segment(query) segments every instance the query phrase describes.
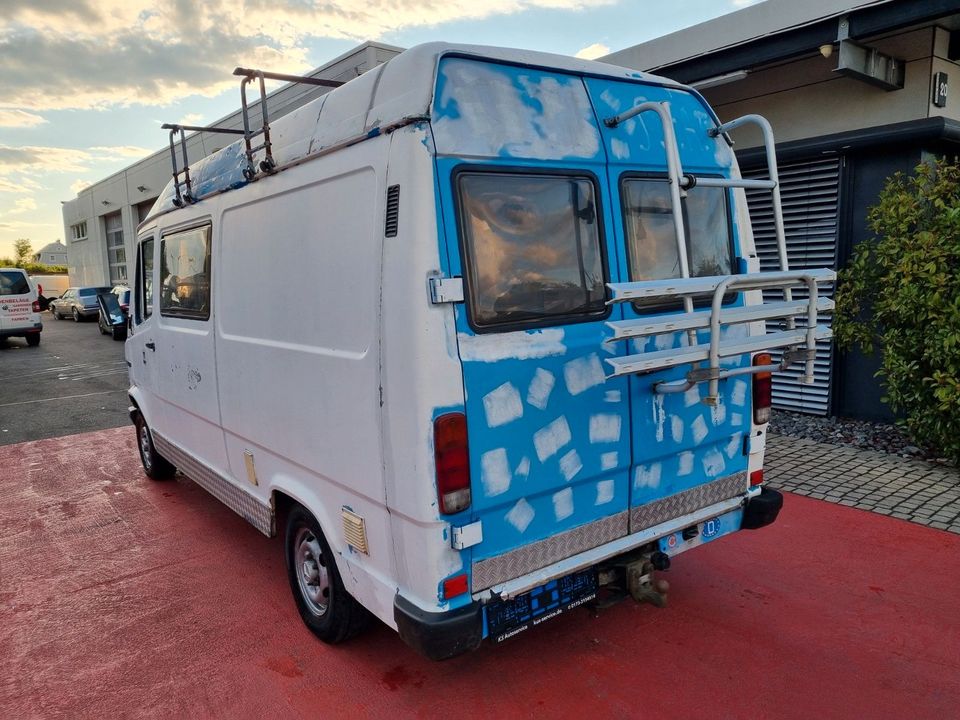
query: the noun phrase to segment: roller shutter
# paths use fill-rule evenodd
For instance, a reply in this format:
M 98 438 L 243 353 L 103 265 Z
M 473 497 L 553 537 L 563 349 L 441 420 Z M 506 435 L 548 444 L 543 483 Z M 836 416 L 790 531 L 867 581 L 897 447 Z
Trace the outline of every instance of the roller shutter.
M 789 269 L 836 268 L 838 227 L 839 191 L 841 158 L 835 157 L 781 165 L 779 170 Z M 796 364 L 783 373 L 773 375 L 773 407 L 819 415 L 829 414 L 832 362 L 832 344 L 827 342 L 818 343 L 814 384 L 808 385 L 800 382 L 803 366 Z M 771 192 L 747 190 L 747 198 L 756 245 L 762 270 L 779 270 L 772 209 Z M 764 178 L 768 175 L 765 168 L 743 172 L 744 177 Z M 795 299 L 806 297 L 806 289 L 793 291 Z M 782 298 L 782 292 L 772 291 L 768 299 Z M 768 332 L 779 328 L 779 323 L 769 323 Z M 832 297 L 834 287 L 828 286 L 823 292 Z M 820 323 L 829 325 L 833 319 L 825 316 Z M 773 353 L 775 361 L 779 360 L 779 353 Z

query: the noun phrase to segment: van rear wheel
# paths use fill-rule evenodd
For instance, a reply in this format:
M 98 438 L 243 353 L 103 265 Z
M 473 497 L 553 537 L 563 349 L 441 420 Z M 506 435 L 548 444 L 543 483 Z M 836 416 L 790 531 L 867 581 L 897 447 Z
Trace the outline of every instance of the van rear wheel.
M 315 518 L 302 506 L 296 505 L 290 511 L 287 518 L 285 534 L 285 555 L 289 582 L 300 615 L 307 627 L 324 642 L 331 644 L 341 643 L 356 635 L 366 626 L 369 614 L 346 590 L 339 574 L 334 556 Z
M 159 454 L 154 446 L 150 430 L 142 415 L 138 413 L 135 422 L 135 426 L 137 433 L 137 444 L 142 464 L 146 475 L 152 480 L 163 480 L 172 478 L 175 474 L 176 470 L 175 466 Z
M 31 333 L 26 335 L 26 341 L 28 346 L 35 347 L 39 345 L 41 337 L 39 332 L 35 333 Z

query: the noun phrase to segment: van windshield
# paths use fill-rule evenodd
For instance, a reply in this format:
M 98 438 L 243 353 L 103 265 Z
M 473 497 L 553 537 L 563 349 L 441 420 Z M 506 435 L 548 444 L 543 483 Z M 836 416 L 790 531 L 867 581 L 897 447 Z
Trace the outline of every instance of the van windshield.
M 605 281 L 594 183 L 590 178 L 512 173 L 460 173 L 458 180 L 461 210 L 461 226 L 467 263 L 471 318 L 477 327 L 520 324 L 528 326 L 605 312 Z
M 0 295 L 4 296 L 29 294 L 30 290 L 29 282 L 23 272 L 18 271 L 0 270 Z

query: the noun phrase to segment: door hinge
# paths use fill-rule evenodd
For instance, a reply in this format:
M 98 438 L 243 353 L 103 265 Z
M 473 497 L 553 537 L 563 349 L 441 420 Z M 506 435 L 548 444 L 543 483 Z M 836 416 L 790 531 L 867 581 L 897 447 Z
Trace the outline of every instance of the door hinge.
M 476 521 L 468 525 L 457 527 L 451 527 L 451 544 L 453 549 L 462 550 L 476 545 L 482 542 L 482 521 Z
M 429 281 L 430 299 L 432 304 L 437 304 L 463 302 L 464 298 L 463 281 L 461 277 L 446 278 L 434 277 L 430 277 Z

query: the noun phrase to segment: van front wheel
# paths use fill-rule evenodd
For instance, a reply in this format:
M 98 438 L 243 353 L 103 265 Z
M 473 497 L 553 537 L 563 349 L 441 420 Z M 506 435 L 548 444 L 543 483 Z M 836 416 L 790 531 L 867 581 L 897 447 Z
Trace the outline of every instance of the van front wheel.
M 315 518 L 302 506 L 297 505 L 290 510 L 287 519 L 285 535 L 285 554 L 289 582 L 300 615 L 307 627 L 324 642 L 335 644 L 346 641 L 363 629 L 368 618 L 367 612 L 346 590 L 341 580 L 333 554 Z
M 163 480 L 172 478 L 175 474 L 176 470 L 175 466 L 159 454 L 154 446 L 150 430 L 142 415 L 138 413 L 136 417 L 135 424 L 137 435 L 137 444 L 140 456 L 145 473 L 152 480 Z

